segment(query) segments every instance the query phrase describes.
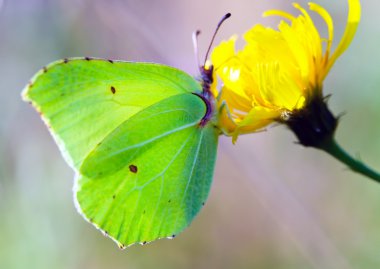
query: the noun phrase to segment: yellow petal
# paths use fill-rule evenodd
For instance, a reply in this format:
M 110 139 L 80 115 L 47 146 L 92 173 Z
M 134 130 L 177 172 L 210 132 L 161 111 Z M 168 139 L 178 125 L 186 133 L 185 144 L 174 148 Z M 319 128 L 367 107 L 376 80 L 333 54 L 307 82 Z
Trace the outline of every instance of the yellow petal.
M 244 35 L 247 43 L 243 51 L 239 52 L 239 57 L 250 70 L 256 72 L 258 65 L 277 62 L 280 63 L 282 70 L 286 70 L 289 75 L 300 84 L 299 76 L 299 70 L 297 62 L 287 43 L 284 39 L 281 33 L 270 28 L 266 28 L 261 25 L 256 25 Z M 298 85 L 301 89 L 305 86 L 303 85 Z M 256 94 L 260 95 L 260 91 Z
M 307 41 L 304 45 L 309 48 L 309 52 L 311 53 L 310 57 L 315 59 L 317 60 L 321 59 L 322 53 L 322 49 L 321 38 L 319 34 L 318 29 L 316 28 L 314 23 L 307 11 L 298 4 L 294 4 L 294 7 L 301 11 L 305 19 L 305 21 L 303 27 L 305 28 L 299 29 L 303 31 L 303 34 L 310 38 L 308 39 L 310 40 L 304 40 Z
M 297 66 L 298 66 L 301 78 L 305 86 L 309 81 L 310 74 L 311 72 L 309 62 L 310 56 L 308 52 L 304 47 L 300 40 L 305 38 L 305 36 L 300 36 L 301 31 L 294 30 L 302 27 L 303 22 L 299 18 L 293 21 L 292 27 L 283 21 L 279 23 L 279 29 L 289 48 L 291 53 L 294 57 L 296 61 Z
M 262 130 L 262 129 L 271 124 L 280 118 L 281 112 L 282 111 L 270 109 L 263 107 L 257 106 L 253 107 L 246 117 L 241 121 L 237 123 L 237 126 L 232 134 L 233 139 L 233 143 L 235 143 L 237 139 L 238 135 L 251 133 Z
M 282 68 L 279 62 L 264 62 L 257 65 L 257 72 L 252 74 L 258 82 L 260 92 L 266 102 L 264 104 L 268 107 L 273 107 L 279 109 L 294 110 L 299 100 L 303 93 L 301 88 L 295 82 L 295 81 L 287 71 L 286 69 Z
M 231 115 L 228 105 L 225 101 L 221 101 L 218 105 L 219 110 L 218 115 L 218 126 L 219 128 L 223 133 L 224 134 L 228 136 L 232 136 L 232 132 L 233 133 L 237 127 L 237 126 Z
M 230 59 L 234 58 L 236 54 L 235 51 L 235 43 L 237 39 L 237 35 L 233 35 L 228 41 L 222 41 L 219 45 L 215 47 L 211 55 L 211 60 L 215 71 L 219 71 L 217 70 L 224 67 L 223 66 L 227 64 Z
M 347 49 L 351 42 L 356 32 L 358 25 L 360 21 L 361 13 L 361 7 L 360 0 L 348 0 L 348 17 L 346 26 L 345 31 L 341 40 L 337 48 L 329 60 L 329 62 L 323 77 L 325 77 L 339 56 Z
M 295 17 L 289 13 L 287 12 L 285 12 L 281 10 L 269 10 L 263 13 L 263 17 L 273 16 L 277 16 L 287 19 L 291 21 L 295 19 Z
M 240 60 L 236 55 L 235 50 L 235 43 L 238 36 L 234 36 L 227 41 L 224 41 L 213 50 L 211 57 L 215 72 L 219 76 L 223 83 L 227 88 L 233 88 L 235 93 L 243 98 L 248 99 L 244 89 L 246 88 L 247 80 L 250 77 L 243 77 L 244 73 L 242 70 L 243 64 Z
M 240 111 L 244 112 L 245 110 L 248 114 L 248 112 L 251 108 L 252 104 L 251 100 L 247 97 L 242 96 L 236 93 L 235 89 L 233 90 L 232 90 L 226 86 L 224 86 L 221 91 L 220 94 L 220 98 L 221 102 L 225 101 L 228 106 L 229 107 L 232 114 L 236 111 Z
M 319 5 L 314 3 L 309 3 L 309 9 L 317 13 L 322 17 L 326 24 L 328 29 L 328 36 L 329 34 L 327 45 L 326 51 L 328 55 L 331 49 L 332 41 L 334 37 L 334 32 L 333 21 L 330 15 L 327 11 L 326 9 Z

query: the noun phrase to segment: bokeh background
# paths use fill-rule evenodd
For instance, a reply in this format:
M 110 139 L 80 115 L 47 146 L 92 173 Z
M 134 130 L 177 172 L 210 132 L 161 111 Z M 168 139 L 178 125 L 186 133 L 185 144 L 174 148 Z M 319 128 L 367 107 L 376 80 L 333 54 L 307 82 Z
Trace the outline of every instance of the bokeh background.
M 192 30 L 201 29 L 200 51 L 204 54 L 216 24 L 223 14 L 231 11 L 233 16 L 222 28 L 217 38 L 217 43 L 235 33 L 243 33 L 252 25 L 259 22 L 275 26 L 279 18 L 262 19 L 260 14 L 268 8 L 282 8 L 293 12 L 290 0 L 210 0 L 206 1 L 146 0 L 0 0 L 0 268 L 166 268 L 300 268 L 305 269 L 380 268 L 380 185 L 349 171 L 342 165 L 323 153 L 294 144 L 295 137 L 282 126 L 270 127 L 267 132 L 240 137 L 236 145 L 232 145 L 230 138 L 221 137 L 213 186 L 206 206 L 188 229 L 173 240 L 160 240 L 145 246 L 135 246 L 123 251 L 89 224 L 76 212 L 72 199 L 73 173 L 63 160 L 57 148 L 38 115 L 29 105 L 21 101 L 20 92 L 29 79 L 39 68 L 56 59 L 75 56 L 89 56 L 138 61 L 154 61 L 174 66 L 193 74 L 198 74 L 191 41 Z M 362 19 L 355 39 L 349 49 L 338 61 L 325 82 L 325 94 L 334 93 L 329 103 L 336 114 L 346 112 L 337 131 L 337 138 L 348 151 L 380 170 L 380 18 L 378 14 L 380 1 L 363 1 Z M 348 4 L 343 0 L 317 0 L 331 12 L 336 24 L 336 45 L 344 30 Z M 326 33 L 322 21 L 316 16 L 321 28 Z M 298 1 L 305 6 L 307 1 Z

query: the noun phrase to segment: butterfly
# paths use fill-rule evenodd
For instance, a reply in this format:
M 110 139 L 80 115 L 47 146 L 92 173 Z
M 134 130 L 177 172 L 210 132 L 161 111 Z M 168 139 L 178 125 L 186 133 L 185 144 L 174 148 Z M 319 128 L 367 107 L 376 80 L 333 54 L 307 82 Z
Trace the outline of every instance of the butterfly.
M 41 116 L 55 140 L 65 160 L 75 171 L 74 189 L 75 205 L 84 218 L 116 242 L 121 249 L 136 243 L 143 244 L 161 238 L 173 238 L 190 224 L 205 203 L 211 186 L 216 157 L 219 132 L 215 125 L 216 111 L 213 98 L 209 88 L 212 81 L 212 67 L 201 67 L 201 82 L 182 71 L 162 64 L 106 60 L 86 57 L 65 59 L 54 62 L 37 72 L 23 91 L 22 95 L 24 100 L 31 103 Z M 218 29 L 222 22 L 231 15 L 227 14 L 218 25 Z

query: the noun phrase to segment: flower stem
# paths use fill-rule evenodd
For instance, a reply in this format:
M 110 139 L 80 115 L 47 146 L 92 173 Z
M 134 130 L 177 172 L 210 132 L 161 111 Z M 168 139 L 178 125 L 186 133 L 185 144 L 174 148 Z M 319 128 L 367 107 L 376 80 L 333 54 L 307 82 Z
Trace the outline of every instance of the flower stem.
M 351 156 L 344 150 L 338 145 L 334 138 L 330 138 L 332 139 L 326 139 L 318 148 L 325 151 L 326 152 L 348 166 L 349 168 L 355 172 L 359 173 L 370 178 L 379 183 L 380 183 L 380 174 L 367 166 L 362 162 L 356 159 L 355 159 Z

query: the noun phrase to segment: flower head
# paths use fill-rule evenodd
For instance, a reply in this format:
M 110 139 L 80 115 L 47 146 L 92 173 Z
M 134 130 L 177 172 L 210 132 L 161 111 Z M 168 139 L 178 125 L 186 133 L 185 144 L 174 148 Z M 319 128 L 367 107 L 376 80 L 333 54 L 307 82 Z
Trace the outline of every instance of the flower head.
M 292 4 L 301 14 L 296 17 L 281 10 L 272 10 L 265 12 L 264 16 L 276 15 L 284 19 L 279 24 L 277 30 L 260 25 L 256 25 L 244 35 L 246 44 L 242 50 L 235 52 L 236 35 L 216 47 L 211 55 L 211 59 L 216 71 L 223 83 L 223 87 L 218 96 L 218 103 L 220 108 L 219 127 L 225 135 L 232 135 L 235 141 L 239 134 L 250 133 L 262 128 L 275 121 L 284 121 L 297 112 L 305 108 L 316 99 L 323 100 L 322 87 L 323 81 L 339 56 L 347 49 L 353 38 L 360 20 L 360 0 L 348 0 L 349 11 L 345 33 L 333 53 L 331 48 L 334 37 L 333 21 L 329 13 L 322 7 L 314 3 L 309 3 L 309 9 L 320 15 L 327 25 L 328 37 L 321 36 L 308 12 L 298 4 Z

